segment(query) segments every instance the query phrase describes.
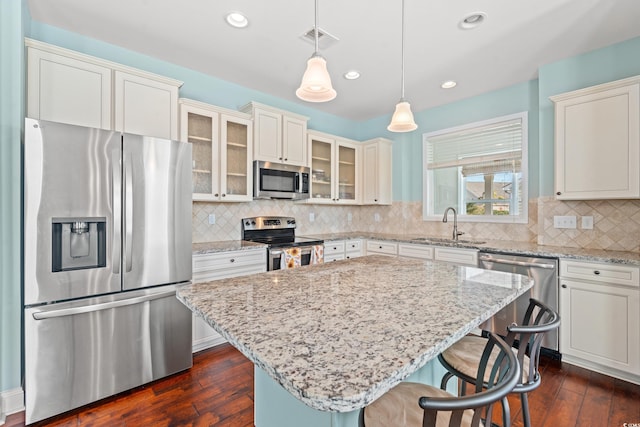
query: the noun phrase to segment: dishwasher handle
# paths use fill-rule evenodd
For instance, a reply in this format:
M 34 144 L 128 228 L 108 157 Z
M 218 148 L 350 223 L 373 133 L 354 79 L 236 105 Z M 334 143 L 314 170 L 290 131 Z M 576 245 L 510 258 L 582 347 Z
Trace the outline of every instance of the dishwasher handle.
M 489 262 L 501 264 L 518 266 L 527 267 L 531 267 L 545 269 L 554 269 L 556 268 L 555 264 L 518 261 L 513 260 L 504 258 L 498 258 L 488 255 L 480 255 L 478 260 Z

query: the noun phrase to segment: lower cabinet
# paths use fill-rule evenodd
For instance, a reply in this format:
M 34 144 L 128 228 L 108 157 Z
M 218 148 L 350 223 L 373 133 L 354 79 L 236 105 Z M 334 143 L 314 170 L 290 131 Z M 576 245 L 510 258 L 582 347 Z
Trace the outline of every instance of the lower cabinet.
M 464 249 L 445 247 L 436 247 L 434 250 L 434 259 L 438 261 L 442 261 L 460 265 L 464 265 L 476 267 L 478 263 L 477 257 L 478 251 L 474 249 Z
M 640 384 L 640 294 L 639 267 L 574 261 L 560 259 L 560 268 L 560 345 L 563 361 Z
M 366 245 L 366 255 L 375 254 L 393 256 L 397 256 L 398 252 L 398 244 L 394 242 L 384 241 L 371 240 L 367 240 Z
M 324 262 L 328 262 L 359 257 L 362 256 L 362 240 L 358 239 L 354 239 L 350 240 L 324 241 Z
M 193 284 L 257 273 L 266 272 L 267 263 L 266 258 L 266 248 L 256 248 L 243 250 L 219 252 L 207 254 L 193 254 Z M 225 342 L 224 338 L 199 317 L 194 314 L 192 335 L 193 353 Z
M 398 246 L 398 255 L 401 257 L 424 259 L 430 260 L 433 259 L 434 247 L 419 244 L 401 243 Z

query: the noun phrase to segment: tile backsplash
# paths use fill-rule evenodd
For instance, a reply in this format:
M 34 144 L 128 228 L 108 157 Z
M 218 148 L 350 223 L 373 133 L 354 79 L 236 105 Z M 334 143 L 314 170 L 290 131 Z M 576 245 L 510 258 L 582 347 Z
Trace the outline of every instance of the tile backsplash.
M 247 203 L 216 203 L 194 202 L 192 237 L 194 242 L 237 240 L 241 235 L 241 218 L 266 215 L 290 216 L 295 217 L 298 223 L 297 234 L 302 235 L 356 231 L 441 237 L 450 237 L 452 224 L 439 221 L 422 221 L 422 202 L 395 202 L 390 206 L 334 206 L 314 205 L 284 200 L 257 200 Z M 640 252 L 640 200 L 557 201 L 551 196 L 529 201 L 529 222 L 525 224 L 504 224 L 459 222 L 458 229 L 466 234 L 461 238 L 523 241 L 547 245 Z M 552 226 L 554 215 L 575 215 L 579 226 L 575 229 L 557 229 Z M 593 216 L 594 226 L 592 230 L 581 229 L 581 216 Z M 215 224 L 209 224 L 209 214 L 215 215 Z

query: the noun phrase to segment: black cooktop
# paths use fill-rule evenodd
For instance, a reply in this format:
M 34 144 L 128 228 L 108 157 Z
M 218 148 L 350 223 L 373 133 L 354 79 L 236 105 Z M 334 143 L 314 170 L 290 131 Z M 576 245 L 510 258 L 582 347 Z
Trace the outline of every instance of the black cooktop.
M 253 218 L 244 218 L 242 221 L 242 240 L 250 241 L 267 244 L 272 248 L 293 247 L 319 245 L 323 244 L 323 240 L 310 238 L 301 236 L 295 236 L 295 219 L 288 217 L 257 217 Z

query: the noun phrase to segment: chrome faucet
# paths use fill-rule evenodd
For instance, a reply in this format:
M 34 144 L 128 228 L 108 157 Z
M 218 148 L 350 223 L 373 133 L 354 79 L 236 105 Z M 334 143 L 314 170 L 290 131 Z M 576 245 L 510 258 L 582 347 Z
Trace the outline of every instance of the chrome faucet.
M 457 213 L 454 207 L 449 207 L 445 210 L 443 218 L 443 223 L 447 223 L 448 219 L 448 215 L 449 211 L 453 211 L 454 221 L 452 239 L 456 241 L 458 240 L 458 236 L 464 234 L 463 232 L 458 232 L 457 227 Z

